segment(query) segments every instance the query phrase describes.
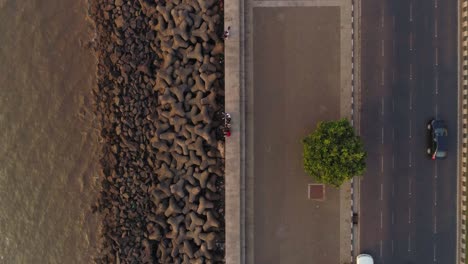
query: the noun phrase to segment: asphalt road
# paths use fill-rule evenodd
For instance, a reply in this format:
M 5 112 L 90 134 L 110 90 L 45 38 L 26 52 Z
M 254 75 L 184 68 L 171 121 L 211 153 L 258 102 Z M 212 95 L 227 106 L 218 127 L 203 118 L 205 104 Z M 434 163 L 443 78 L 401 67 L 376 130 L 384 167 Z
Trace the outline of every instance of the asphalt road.
M 360 252 L 372 253 L 377 263 L 456 263 L 456 226 L 457 114 L 457 0 L 362 0 L 362 31 L 361 126 L 360 130 L 369 154 L 367 171 L 361 181 L 360 226 Z M 449 132 L 449 155 L 447 159 L 438 161 L 430 160 L 426 154 L 426 123 L 434 117 L 446 120 Z

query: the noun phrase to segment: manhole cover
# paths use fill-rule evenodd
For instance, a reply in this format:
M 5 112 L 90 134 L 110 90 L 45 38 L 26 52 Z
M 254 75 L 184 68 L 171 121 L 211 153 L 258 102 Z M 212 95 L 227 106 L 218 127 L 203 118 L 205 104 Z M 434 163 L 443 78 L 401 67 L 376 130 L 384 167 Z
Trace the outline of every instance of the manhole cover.
M 308 184 L 308 197 L 310 200 L 314 200 L 323 201 L 325 198 L 325 186 L 322 184 Z

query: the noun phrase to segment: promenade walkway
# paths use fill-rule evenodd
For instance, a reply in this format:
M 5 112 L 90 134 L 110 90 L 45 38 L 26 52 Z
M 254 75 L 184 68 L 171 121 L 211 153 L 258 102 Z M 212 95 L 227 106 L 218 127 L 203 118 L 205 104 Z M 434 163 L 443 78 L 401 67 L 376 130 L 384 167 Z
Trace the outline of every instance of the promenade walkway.
M 339 0 L 272 1 L 225 1 L 225 27 L 231 26 L 229 38 L 226 42 L 226 111 L 232 115 L 232 136 L 226 141 L 226 263 L 347 263 L 351 261 L 351 189 L 349 183 L 340 189 L 326 187 L 325 201 L 308 200 L 307 185 L 314 182 L 302 170 L 301 145 L 300 140 L 315 128 L 317 121 L 351 117 L 352 43 L 351 27 L 352 1 Z

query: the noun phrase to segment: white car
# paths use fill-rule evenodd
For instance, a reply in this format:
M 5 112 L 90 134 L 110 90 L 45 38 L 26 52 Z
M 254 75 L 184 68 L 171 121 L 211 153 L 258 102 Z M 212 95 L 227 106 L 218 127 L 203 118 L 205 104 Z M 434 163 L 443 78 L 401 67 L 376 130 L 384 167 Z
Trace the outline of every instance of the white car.
M 366 254 L 361 254 L 357 256 L 356 260 L 357 262 L 355 263 L 360 264 L 374 264 L 373 258 L 370 255 Z

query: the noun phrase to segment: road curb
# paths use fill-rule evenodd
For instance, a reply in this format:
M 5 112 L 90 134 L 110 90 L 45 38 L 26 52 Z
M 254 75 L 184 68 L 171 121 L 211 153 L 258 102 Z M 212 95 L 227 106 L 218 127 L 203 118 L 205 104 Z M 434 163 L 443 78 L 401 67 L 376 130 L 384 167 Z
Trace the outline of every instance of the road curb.
M 360 70 L 360 30 L 361 8 L 361 0 L 352 0 L 352 83 L 351 81 L 352 92 L 351 121 L 357 135 L 360 135 L 360 117 L 361 105 L 360 90 L 361 85 Z M 357 214 L 359 218 L 360 206 L 360 176 L 353 178 L 351 182 L 351 215 Z M 355 258 L 360 251 L 359 244 L 360 237 L 359 236 L 359 224 L 355 225 L 351 221 L 351 263 L 353 263 Z
M 467 263 L 466 254 L 466 247 L 467 221 L 466 217 L 467 211 L 467 177 L 468 165 L 467 161 L 468 151 L 468 146 L 467 142 L 468 130 L 468 70 L 467 71 L 468 61 L 467 57 L 468 55 L 468 43 L 467 39 L 468 35 L 468 22 L 464 20 L 468 19 L 468 0 L 460 0 L 458 4 L 459 8 L 459 27 L 459 42 L 458 40 L 460 54 L 459 59 L 459 99 L 461 102 L 459 109 L 458 127 L 460 136 L 459 137 L 459 148 L 461 139 L 461 155 L 459 155 L 458 174 L 458 188 L 457 188 L 459 200 L 457 208 L 459 215 L 458 219 L 460 220 L 457 225 L 457 242 L 458 248 L 457 252 L 459 263 Z

